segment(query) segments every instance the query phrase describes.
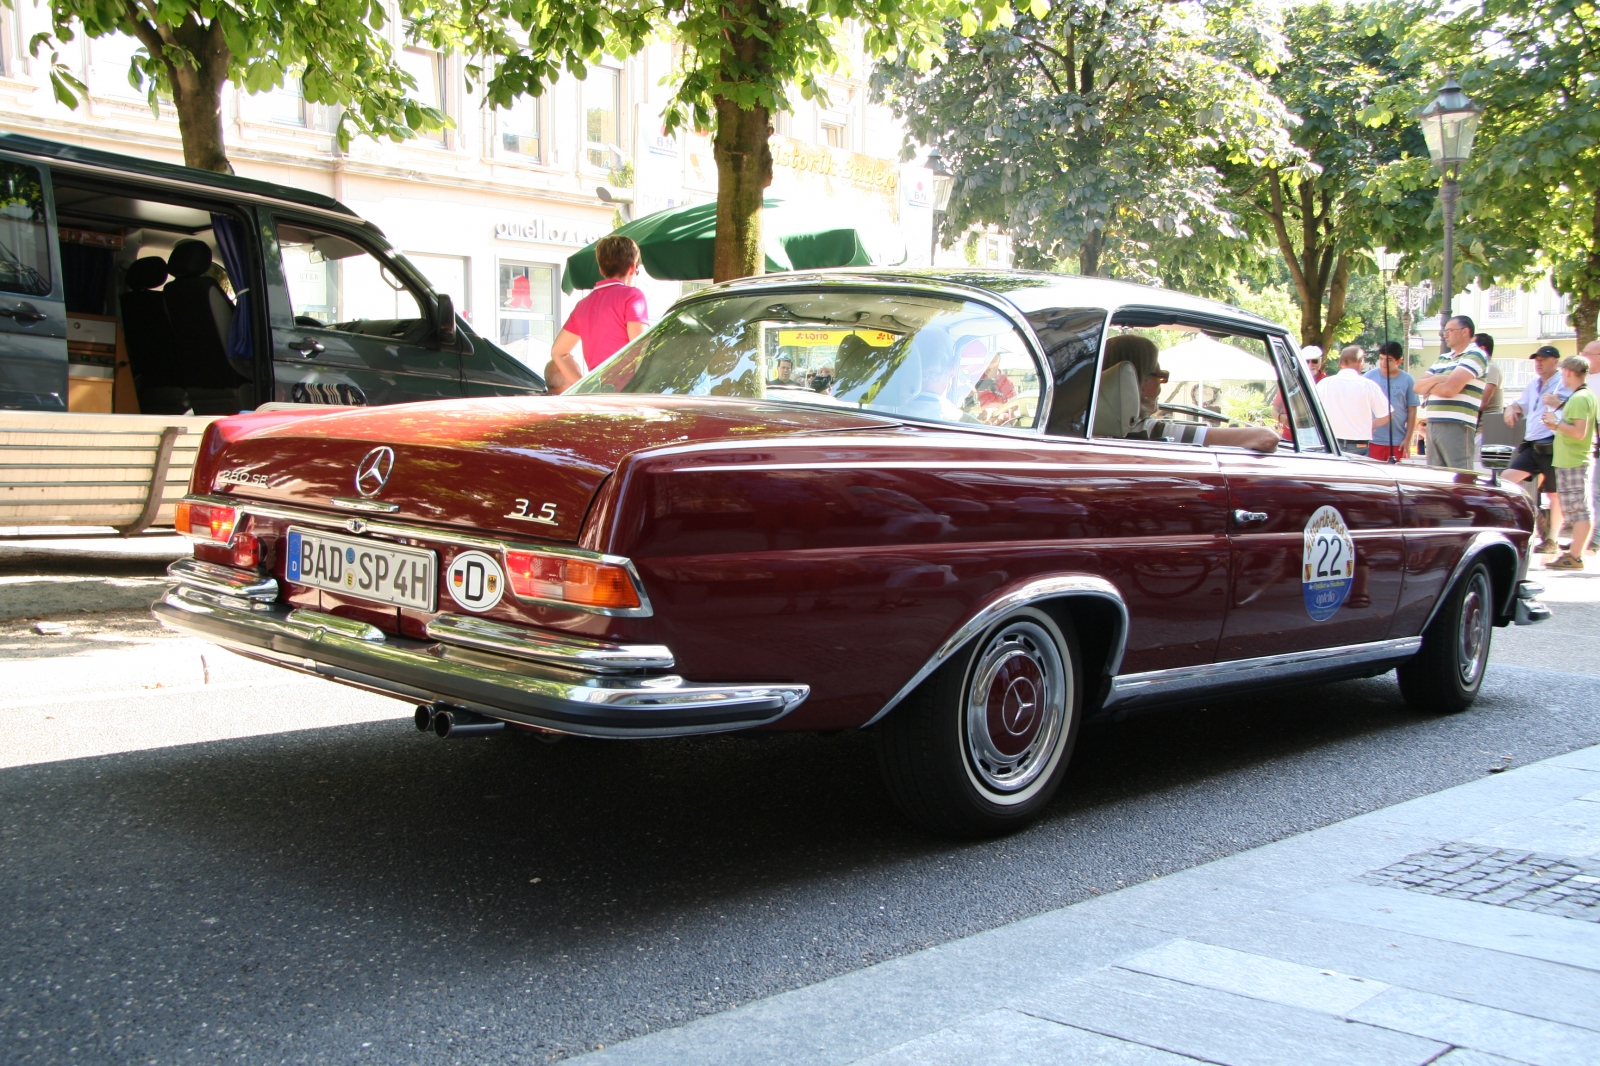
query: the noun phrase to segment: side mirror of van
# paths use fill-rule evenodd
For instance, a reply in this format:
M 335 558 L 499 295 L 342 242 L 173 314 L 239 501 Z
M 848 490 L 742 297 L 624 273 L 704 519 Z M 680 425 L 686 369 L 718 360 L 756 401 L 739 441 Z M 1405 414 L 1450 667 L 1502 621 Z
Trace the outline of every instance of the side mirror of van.
M 452 297 L 447 294 L 438 294 L 436 298 L 435 317 L 435 333 L 438 344 L 442 347 L 454 347 L 457 342 L 457 326 Z

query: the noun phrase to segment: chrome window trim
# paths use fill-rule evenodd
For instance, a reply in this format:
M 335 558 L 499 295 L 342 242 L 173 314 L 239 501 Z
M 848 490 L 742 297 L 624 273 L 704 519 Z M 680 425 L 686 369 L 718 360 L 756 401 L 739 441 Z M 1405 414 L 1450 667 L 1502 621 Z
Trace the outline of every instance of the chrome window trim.
M 601 563 L 625 569 L 641 605 L 636 608 L 601 608 L 548 599 L 511 595 L 520 602 L 544 605 L 564 610 L 615 617 L 650 617 L 654 611 L 633 561 L 625 557 L 564 546 L 558 546 L 440 530 L 435 527 L 337 515 L 222 495 L 191 494 L 182 498 L 184 502 L 235 508 L 235 534 L 245 516 L 272 519 L 319 527 L 346 534 L 379 536 L 405 540 L 422 540 L 499 554 L 503 564 L 505 552 L 511 550 L 526 551 Z
M 1175 701 L 1216 691 L 1225 687 L 1273 681 L 1289 682 L 1298 676 L 1310 677 L 1327 670 L 1386 662 L 1397 663 L 1413 656 L 1421 648 L 1422 638 L 1418 636 L 1330 648 L 1315 649 L 1233 661 L 1208 663 L 1170 669 L 1115 676 L 1101 710 L 1118 710 L 1145 704 Z
M 1087 575 L 1061 575 L 1030 581 L 990 602 L 974 614 L 943 642 L 933 655 L 922 667 L 862 728 L 870 727 L 885 716 L 929 676 L 990 624 L 1011 610 L 1045 600 L 1073 596 L 1083 596 L 1109 600 L 1116 608 L 1120 617 L 1119 631 L 1114 640 L 1106 673 L 1114 675 L 1120 667 L 1127 640 L 1129 617 L 1125 603 L 1115 585 L 1105 578 Z
M 711 288 L 697 292 L 674 303 L 668 309 L 669 314 L 697 303 L 759 294 L 814 291 L 820 288 L 842 292 L 854 291 L 930 295 L 978 303 L 1003 317 L 1013 328 L 1034 360 L 1041 385 L 1040 403 L 1036 409 L 1035 424 L 1029 427 L 986 427 L 979 424 L 943 422 L 868 408 L 844 409 L 919 426 L 927 425 L 945 427 L 961 426 L 977 430 L 1010 430 L 1031 436 L 1042 436 L 1054 396 L 1053 376 L 1042 346 L 1024 315 L 1002 295 L 980 287 L 962 285 L 940 280 L 902 280 L 846 275 L 831 277 L 799 275 L 772 281 Z M 817 406 L 767 397 L 739 397 L 757 402 L 787 403 L 810 410 L 818 410 Z M 618 395 L 667 395 L 646 393 Z

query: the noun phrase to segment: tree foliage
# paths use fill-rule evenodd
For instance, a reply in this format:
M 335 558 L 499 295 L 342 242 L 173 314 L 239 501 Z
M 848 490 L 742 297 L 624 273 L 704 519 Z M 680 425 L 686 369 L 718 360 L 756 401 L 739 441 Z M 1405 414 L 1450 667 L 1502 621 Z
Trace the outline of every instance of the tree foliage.
M 967 38 L 951 29 L 943 56 L 925 71 L 903 60 L 881 68 L 877 86 L 920 143 L 936 146 L 958 176 L 943 229 L 955 234 L 978 222 L 1007 227 L 1024 263 L 1047 264 L 1076 260 L 1079 272 L 1174 282 L 1190 288 L 1214 288 L 1223 267 L 1240 263 L 1249 253 L 1221 166 L 1258 167 L 1270 161 L 1291 168 L 1299 159 L 1288 138 L 1288 117 L 1263 79 L 1283 58 L 1283 43 L 1268 12 L 1246 0 L 1062 0 L 1045 13 L 1020 16 L 1015 23 Z
M 1428 99 L 1445 73 L 1455 71 L 1465 91 L 1485 109 L 1474 150 L 1461 176 L 1461 221 L 1457 231 L 1458 281 L 1523 283 L 1551 270 L 1557 290 L 1569 296 L 1580 346 L 1595 338 L 1600 308 L 1600 12 L 1591 0 L 1483 0 L 1442 10 L 1432 1 L 1411 10 L 1407 43 L 1412 54 L 1426 60 L 1433 82 L 1395 87 L 1382 100 L 1393 113 L 1408 113 Z M 1427 265 L 1439 261 L 1436 250 Z
M 338 134 L 342 146 L 356 133 L 403 140 L 417 130 L 437 130 L 447 123 L 444 115 L 407 97 L 415 82 L 392 62 L 392 51 L 384 33 L 387 17 L 381 0 L 95 0 L 50 0 L 52 31 L 36 35 L 31 44 L 33 55 L 51 49 L 51 78 L 56 97 L 71 108 L 87 90 L 60 58 L 60 46 L 81 34 L 94 38 L 120 33 L 140 41 L 128 72 L 131 85 L 146 92 L 153 109 L 159 110 L 163 98 L 171 100 L 178 117 L 187 165 L 211 170 L 230 172 L 223 137 L 221 91 L 229 81 L 250 94 L 281 87 L 289 73 L 297 73 L 307 101 L 343 108 Z M 408 14 L 414 0 L 406 0 L 401 11 Z
M 1377 245 L 1404 252 L 1419 250 L 1427 241 L 1427 220 L 1434 203 L 1423 140 L 1413 121 L 1378 104 L 1378 95 L 1391 85 L 1415 83 L 1422 75 L 1421 64 L 1402 49 L 1393 29 L 1403 8 L 1381 3 L 1354 4 L 1337 0 L 1292 7 L 1285 13 L 1288 48 L 1295 59 L 1274 71 L 1269 87 L 1297 118 L 1291 137 L 1310 165 L 1283 165 L 1271 160 L 1258 167 L 1230 166 L 1229 181 L 1250 204 L 1244 214 L 1265 242 L 1276 247 L 1286 265 L 1299 307 L 1300 342 L 1331 350 L 1345 335 L 1342 331 L 1353 272 L 1374 270 L 1370 250 Z
M 899 53 L 912 65 L 925 64 L 944 38 L 943 19 L 953 19 L 970 33 L 1007 19 L 1011 8 L 1002 0 L 813 0 L 803 4 L 774 0 L 457 0 L 437 5 L 419 22 L 419 31 L 439 43 L 452 43 L 467 54 L 490 58 L 469 73 L 486 80 L 489 99 L 503 107 L 521 95 L 539 95 L 565 70 L 580 77 L 606 53 L 620 57 L 636 52 L 658 33 L 680 44 L 674 95 L 664 115 L 667 131 L 683 127 L 713 130 L 719 177 L 716 279 L 760 273 L 764 262 L 760 232 L 762 193 L 772 180 L 771 114 L 789 108 L 793 89 L 807 99 L 822 92 L 822 78 L 842 65 L 840 45 L 848 24 L 859 32 L 867 55 Z

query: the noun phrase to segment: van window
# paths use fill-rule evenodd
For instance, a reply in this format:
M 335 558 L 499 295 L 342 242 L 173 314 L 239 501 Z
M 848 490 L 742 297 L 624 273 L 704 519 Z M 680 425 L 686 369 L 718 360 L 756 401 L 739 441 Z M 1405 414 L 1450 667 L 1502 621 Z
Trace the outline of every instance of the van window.
M 0 160 L 0 291 L 46 297 L 52 290 L 46 215 L 41 172 L 37 168 L 23 164 Z
M 295 321 L 299 326 L 335 328 L 364 333 L 359 326 L 365 322 L 392 322 L 424 318 L 417 298 L 410 288 L 364 247 L 344 235 L 297 225 L 282 224 L 278 228 L 278 238 Z

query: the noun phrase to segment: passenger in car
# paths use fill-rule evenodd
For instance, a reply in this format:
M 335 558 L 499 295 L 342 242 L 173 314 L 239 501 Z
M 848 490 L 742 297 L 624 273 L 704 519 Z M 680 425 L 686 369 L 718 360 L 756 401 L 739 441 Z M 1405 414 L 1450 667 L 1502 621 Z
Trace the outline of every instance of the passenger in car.
M 1123 437 L 1127 439 L 1158 440 L 1175 443 L 1240 447 L 1263 452 L 1275 452 L 1280 439 L 1275 431 L 1261 427 L 1237 426 L 1209 427 L 1200 423 L 1182 422 L 1159 417 L 1159 392 L 1169 375 L 1159 367 L 1159 352 L 1153 341 L 1136 334 L 1125 334 L 1111 338 L 1106 344 L 1104 364 L 1108 370 L 1123 362 L 1131 364 L 1139 374 L 1139 416 Z

